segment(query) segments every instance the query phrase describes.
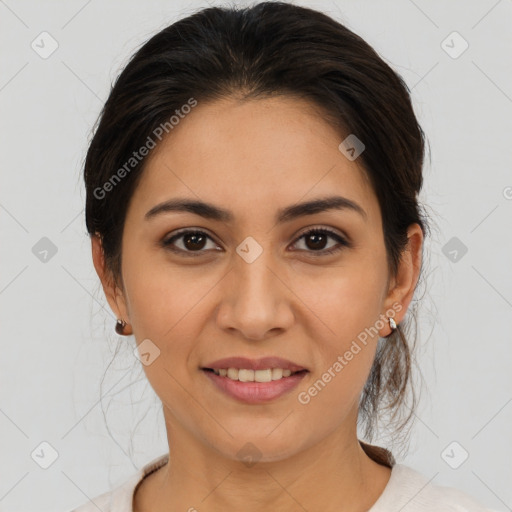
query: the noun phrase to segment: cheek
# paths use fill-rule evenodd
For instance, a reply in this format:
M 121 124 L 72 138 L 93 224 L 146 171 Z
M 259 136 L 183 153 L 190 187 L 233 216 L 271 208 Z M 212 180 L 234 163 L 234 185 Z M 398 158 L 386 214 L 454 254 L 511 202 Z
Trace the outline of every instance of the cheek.
M 300 273 L 300 269 L 296 268 L 294 274 L 290 276 L 294 292 L 310 310 L 310 314 L 312 318 L 316 317 L 315 325 L 319 330 L 314 337 L 320 337 L 327 340 L 334 340 L 337 349 L 342 349 L 346 343 L 355 338 L 362 332 L 374 325 L 382 311 L 382 300 L 386 282 L 385 269 L 377 257 L 371 259 L 359 254 L 341 261 L 339 265 L 308 272 Z
M 141 257 L 137 256 L 131 258 L 127 257 L 123 263 L 124 280 L 126 285 L 129 314 L 136 342 L 145 344 L 157 355 L 151 364 L 144 365 L 144 369 L 153 387 L 174 387 L 173 380 L 169 373 L 182 382 L 186 372 L 188 355 L 197 339 L 201 324 L 197 316 L 200 310 L 200 301 L 205 289 L 205 283 L 184 275 L 182 270 L 167 264 L 163 266 L 154 261 L 150 264 Z
M 141 336 L 163 340 L 176 337 L 175 333 L 181 326 L 183 322 L 187 323 L 200 309 L 200 302 L 208 289 L 215 285 L 216 278 L 201 266 L 185 265 L 180 266 L 168 258 L 164 249 L 144 250 L 136 251 L 127 246 L 126 258 L 123 262 L 123 269 L 128 297 L 128 305 L 136 339 L 139 340 L 137 333 Z
M 316 373 L 306 387 L 301 388 L 311 400 L 311 406 L 326 410 L 332 409 L 334 415 L 342 417 L 357 401 L 365 383 L 374 360 L 378 337 L 378 330 L 375 326 L 381 312 L 381 300 L 385 279 L 376 260 L 371 263 L 360 258 L 358 263 L 354 262 L 309 276 L 296 281 L 294 290 L 307 306 L 309 310 L 308 316 L 312 321 L 305 324 L 315 327 L 308 335 L 315 341 L 315 349 L 318 353 L 319 360 Z
M 198 371 L 196 361 L 192 361 L 190 356 L 194 353 L 194 347 L 200 337 L 201 322 L 197 315 L 200 307 L 194 308 L 204 294 L 194 293 L 193 287 L 180 287 L 175 284 L 167 286 L 165 280 L 160 279 L 154 281 L 142 280 L 144 292 L 136 299 L 132 299 L 134 315 L 133 319 L 135 339 L 140 346 L 139 351 L 145 374 L 151 386 L 164 405 L 171 410 L 181 409 L 190 397 L 186 390 L 190 388 L 191 376 Z M 156 355 L 147 365 L 144 361 L 143 350 L 145 346 L 149 346 L 149 352 L 153 351 Z

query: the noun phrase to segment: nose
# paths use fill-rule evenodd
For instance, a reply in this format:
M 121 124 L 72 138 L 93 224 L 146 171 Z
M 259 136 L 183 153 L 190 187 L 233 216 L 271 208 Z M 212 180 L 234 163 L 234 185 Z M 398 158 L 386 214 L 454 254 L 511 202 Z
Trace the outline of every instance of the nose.
M 242 337 L 252 340 L 262 340 L 282 332 L 290 328 L 293 324 L 295 317 L 293 309 L 293 299 L 294 295 L 286 279 L 285 272 L 273 262 L 269 250 L 264 251 L 255 261 L 248 263 L 237 255 L 230 272 L 224 277 L 221 291 L 222 297 L 217 313 L 217 322 L 220 329 L 238 331 Z

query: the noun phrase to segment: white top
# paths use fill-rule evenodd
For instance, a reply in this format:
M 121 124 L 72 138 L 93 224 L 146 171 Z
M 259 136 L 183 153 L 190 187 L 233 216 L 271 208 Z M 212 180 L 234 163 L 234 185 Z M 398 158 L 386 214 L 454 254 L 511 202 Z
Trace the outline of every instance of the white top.
M 396 463 L 392 465 L 390 478 L 383 492 L 368 512 L 426 512 L 499 512 L 485 507 L 469 495 L 455 488 L 432 484 L 424 475 L 405 465 Z M 169 454 L 165 454 L 155 459 L 147 464 L 120 486 L 95 498 L 94 503 L 90 501 L 71 511 L 70 512 L 122 512 L 133 512 L 133 497 L 138 485 L 144 478 L 164 465 L 168 462 Z

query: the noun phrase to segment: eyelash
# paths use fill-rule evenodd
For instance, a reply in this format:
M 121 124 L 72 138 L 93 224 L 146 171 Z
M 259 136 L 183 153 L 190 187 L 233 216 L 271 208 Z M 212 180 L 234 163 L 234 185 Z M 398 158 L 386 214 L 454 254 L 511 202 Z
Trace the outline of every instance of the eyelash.
M 303 233 L 294 241 L 294 245 L 301 239 L 313 234 L 326 234 L 337 241 L 340 245 L 336 247 L 316 251 L 310 250 L 305 251 L 311 253 L 315 256 L 327 256 L 338 252 L 346 247 L 351 247 L 351 244 L 337 233 L 327 228 L 313 228 Z M 162 241 L 162 246 L 170 251 L 184 255 L 195 257 L 201 255 L 206 250 L 190 251 L 177 248 L 172 245 L 176 240 L 188 234 L 197 234 L 204 235 L 211 240 L 214 241 L 206 232 L 200 230 L 184 229 L 167 239 Z

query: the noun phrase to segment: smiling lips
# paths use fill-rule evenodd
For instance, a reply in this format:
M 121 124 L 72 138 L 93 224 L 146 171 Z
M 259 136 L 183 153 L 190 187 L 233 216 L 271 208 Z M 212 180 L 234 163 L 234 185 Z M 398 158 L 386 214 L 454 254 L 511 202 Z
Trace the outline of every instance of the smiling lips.
M 280 397 L 295 387 L 309 371 L 301 365 L 278 357 L 266 357 L 255 360 L 242 357 L 232 357 L 218 360 L 210 363 L 205 367 L 201 368 L 210 380 L 215 384 L 217 388 L 233 398 L 251 404 L 263 403 Z

